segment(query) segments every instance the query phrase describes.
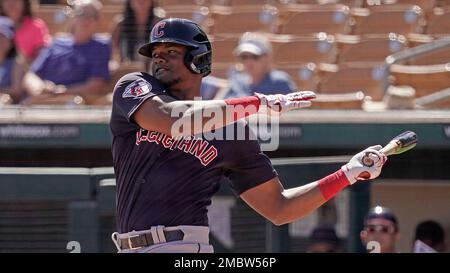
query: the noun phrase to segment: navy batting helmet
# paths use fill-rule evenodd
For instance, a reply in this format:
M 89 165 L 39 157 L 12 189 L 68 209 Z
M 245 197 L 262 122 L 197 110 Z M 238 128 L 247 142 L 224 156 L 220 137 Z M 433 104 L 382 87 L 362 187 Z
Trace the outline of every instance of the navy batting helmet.
M 148 43 L 139 48 L 139 53 L 144 56 L 151 57 L 153 46 L 157 43 L 173 43 L 183 45 L 188 47 L 184 62 L 188 69 L 194 73 L 206 76 L 211 73 L 212 50 L 211 45 L 205 32 L 195 23 L 187 19 L 175 18 L 169 18 L 159 21 L 153 28 L 150 35 L 149 43 Z

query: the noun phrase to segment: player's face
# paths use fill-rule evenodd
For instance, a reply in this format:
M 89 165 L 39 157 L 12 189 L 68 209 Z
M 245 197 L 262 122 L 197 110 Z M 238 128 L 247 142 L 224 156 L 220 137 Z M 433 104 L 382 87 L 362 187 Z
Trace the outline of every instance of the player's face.
M 361 234 L 361 238 L 362 242 L 366 245 L 371 242 L 375 242 L 379 243 L 381 253 L 386 253 L 395 251 L 395 244 L 397 240 L 398 235 L 393 224 L 379 223 L 368 223 L 365 227 Z
M 183 82 L 192 79 L 192 72 L 188 70 L 184 63 L 184 57 L 187 51 L 187 47 L 181 45 L 169 43 L 162 43 L 154 45 L 152 52 L 152 72 L 153 76 L 163 83 L 165 86 L 172 87 Z

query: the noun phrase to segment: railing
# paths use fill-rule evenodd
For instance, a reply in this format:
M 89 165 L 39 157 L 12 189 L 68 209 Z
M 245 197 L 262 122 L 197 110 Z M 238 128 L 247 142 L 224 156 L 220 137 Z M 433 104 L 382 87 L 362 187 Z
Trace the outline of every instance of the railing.
M 384 73 L 383 84 L 383 90 L 385 94 L 389 85 L 389 81 L 390 69 L 392 65 L 400 61 L 406 60 L 412 58 L 429 53 L 433 51 L 438 50 L 444 48 L 450 48 L 450 36 L 446 36 L 439 39 L 419 46 L 401 51 L 393 54 L 386 57 L 383 69 Z

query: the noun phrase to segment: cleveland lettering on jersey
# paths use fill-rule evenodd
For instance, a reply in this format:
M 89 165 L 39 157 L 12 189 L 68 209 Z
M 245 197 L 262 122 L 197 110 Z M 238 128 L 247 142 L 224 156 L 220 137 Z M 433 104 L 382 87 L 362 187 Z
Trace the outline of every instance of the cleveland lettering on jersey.
M 188 154 L 190 154 L 194 156 L 200 161 L 203 166 L 207 166 L 218 156 L 218 152 L 217 148 L 206 140 L 192 136 L 180 137 L 174 138 L 163 133 L 158 132 L 144 129 L 139 129 L 136 134 L 136 145 L 140 145 L 142 141 L 143 142 L 156 143 L 154 144 L 161 145 L 167 149 L 172 150 L 176 149 Z

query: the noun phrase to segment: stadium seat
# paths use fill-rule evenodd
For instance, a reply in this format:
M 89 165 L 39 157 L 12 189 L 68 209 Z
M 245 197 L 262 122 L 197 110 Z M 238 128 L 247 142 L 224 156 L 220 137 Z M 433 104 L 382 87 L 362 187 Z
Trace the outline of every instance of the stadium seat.
M 211 75 L 215 77 L 223 79 L 227 79 L 229 77 L 229 73 L 234 70 L 241 70 L 242 68 L 235 62 L 213 62 L 212 66 L 212 70 Z
M 288 64 L 302 64 L 310 62 L 319 63 L 335 63 L 337 55 L 337 48 L 334 41 L 334 37 L 332 35 L 328 35 L 324 33 L 319 33 L 319 34 L 308 36 L 294 36 L 290 38 L 282 38 L 285 36 L 275 36 L 271 38 L 274 52 L 274 62 L 279 65 Z
M 66 94 L 40 94 L 42 95 L 33 96 L 26 99 L 21 103 L 25 106 L 38 105 L 63 105 L 73 107 L 73 106 L 82 105 L 86 104 L 85 100 L 80 96 L 76 95 Z
M 416 65 L 424 65 L 441 64 L 450 63 L 450 48 L 441 48 L 443 49 L 436 50 L 407 60 L 407 64 Z M 408 38 L 408 46 L 411 48 L 431 42 L 437 38 L 430 35 L 418 34 L 409 34 L 407 40 Z
M 143 62 L 124 62 L 119 64 L 118 62 L 110 61 L 109 66 L 109 67 L 111 78 L 107 87 L 105 87 L 104 93 L 111 93 L 116 83 L 125 75 L 129 73 L 141 71 L 145 71 L 145 63 Z
M 352 14 L 356 20 L 356 22 L 353 34 L 361 35 L 362 34 L 386 34 L 391 32 L 405 35 L 409 33 L 422 33 L 422 30 L 425 24 L 424 13 L 420 7 L 415 5 L 384 5 L 380 6 L 376 6 L 369 9 L 367 8 L 352 8 Z
M 404 65 L 396 64 L 392 65 L 390 70 L 391 80 L 391 85 L 397 86 L 402 85 L 412 86 L 416 91 L 416 97 L 422 97 L 447 88 L 450 88 L 450 63 L 445 64 L 435 65 Z
M 392 33 L 388 34 L 370 35 L 336 35 L 336 41 L 338 45 L 339 51 L 338 63 L 347 62 L 384 62 L 386 57 L 407 47 L 406 39 L 403 35 L 399 35 Z
M 370 96 L 373 100 L 378 101 L 382 99 L 383 93 L 381 81 L 383 78 L 384 73 L 381 67 L 370 63 L 364 63 L 360 62 L 358 63 L 348 63 L 337 65 L 319 65 L 319 71 L 320 81 L 318 91 L 319 93 L 328 94 L 351 93 L 361 91 L 367 96 Z
M 212 4 L 216 5 L 235 6 L 261 6 L 265 4 L 268 4 L 273 1 L 269 0 L 211 0 Z
M 102 3 L 104 7 L 123 7 L 126 1 L 122 0 L 102 0 Z
M 191 20 L 199 24 L 206 33 L 209 29 L 210 19 L 209 21 L 210 15 L 209 7 L 190 5 L 178 5 L 176 6 L 166 6 L 163 8 L 164 12 L 163 13 L 166 18 L 171 17 L 183 18 Z
M 209 5 L 211 1 L 209 0 L 159 0 L 158 2 L 161 7 L 176 5 L 190 5 L 207 6 Z
M 226 7 L 212 6 L 211 9 L 213 20 L 213 33 L 217 34 L 220 33 L 243 33 L 249 31 L 263 31 L 270 32 L 276 19 L 278 12 L 276 8 L 271 6 L 263 6 L 256 8 L 252 7 L 248 8 L 242 7 Z
M 112 105 L 113 94 L 112 92 L 108 92 L 110 93 L 99 95 L 91 95 L 83 96 L 83 98 L 85 101 L 87 105 L 104 106 L 108 106 Z
M 422 97 L 415 100 L 416 104 L 423 108 L 429 109 L 444 108 L 450 108 L 450 88 L 440 91 Z
M 285 72 L 289 74 L 291 78 L 296 84 L 298 89 L 306 90 L 310 90 L 314 91 L 318 89 L 317 88 L 319 80 L 317 72 L 317 65 L 313 63 L 307 63 L 303 64 L 294 64 L 278 65 L 276 68 Z
M 35 12 L 35 16 L 45 21 L 48 27 L 50 34 L 53 35 L 59 32 L 69 32 L 69 18 L 70 8 L 66 5 L 40 5 Z
M 69 27 L 71 18 L 70 15 L 71 10 L 69 6 L 65 5 L 40 5 L 36 12 L 36 16 L 40 18 L 46 22 L 49 29 L 50 34 L 53 35 L 60 32 L 70 32 Z M 98 31 L 104 33 L 110 32 L 112 26 L 113 18 L 117 15 L 122 13 L 123 7 L 121 6 L 108 6 L 110 7 L 103 8 L 101 12 L 99 24 Z
M 101 10 L 99 26 L 98 27 L 98 32 L 104 33 L 108 33 L 112 31 L 111 30 L 113 26 L 114 18 L 118 15 L 123 13 L 123 6 L 111 6 L 113 7 L 104 8 Z
M 222 35 L 224 36 L 215 36 L 211 38 L 211 42 L 213 51 L 213 63 L 216 62 L 231 62 L 236 61 L 236 56 L 232 55 L 234 50 L 238 44 L 240 37 L 240 35 L 230 35 L 226 36 Z
M 363 92 L 359 91 L 357 92 L 337 94 L 328 94 L 316 93 L 316 98 L 311 105 L 310 109 L 335 109 L 339 110 L 346 109 L 361 109 L 364 101 L 365 96 Z
M 432 13 L 433 9 L 433 8 L 437 6 L 439 2 L 439 0 L 363 0 L 362 3 L 362 7 L 369 8 L 375 7 L 381 5 L 416 5 L 420 7 L 426 14 Z
M 341 33 L 349 33 L 351 29 L 350 10 L 348 6 L 338 4 L 336 5 L 289 5 L 283 8 L 280 8 L 280 15 L 279 22 L 277 23 L 280 33 L 287 34 L 300 35 L 321 32 L 325 32 L 330 34 Z
M 450 6 L 449 6 L 445 8 L 435 8 L 433 14 L 430 18 L 429 23 L 428 23 L 426 32 L 429 34 L 438 35 L 450 35 Z

